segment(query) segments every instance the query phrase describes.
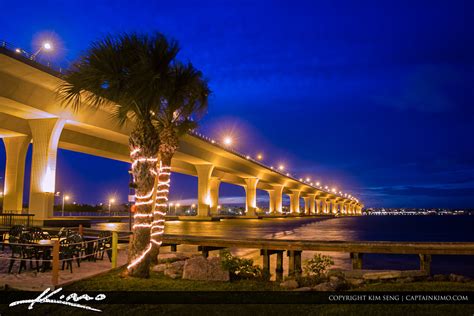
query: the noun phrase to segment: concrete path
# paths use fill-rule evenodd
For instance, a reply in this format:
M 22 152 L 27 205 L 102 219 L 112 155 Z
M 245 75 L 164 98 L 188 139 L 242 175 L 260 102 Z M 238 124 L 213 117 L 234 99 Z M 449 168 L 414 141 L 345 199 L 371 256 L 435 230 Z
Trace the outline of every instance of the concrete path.
M 9 252 L 0 252 L 0 287 L 8 286 L 10 288 L 27 291 L 41 291 L 47 288 L 53 288 L 51 281 L 51 270 L 44 272 L 37 272 L 36 269 L 31 269 L 28 261 L 27 263 L 27 270 L 22 270 L 21 274 L 18 275 L 19 265 L 16 261 L 12 269 L 12 273 L 8 273 L 9 259 Z M 91 261 L 82 261 L 79 268 L 74 260 L 73 265 L 73 274 L 68 270 L 59 270 L 59 287 L 87 278 L 101 274 L 111 270 L 111 263 L 105 253 L 103 260 Z M 127 262 L 127 250 L 118 250 L 117 267 L 124 266 Z M 35 268 L 35 263 L 32 264 Z

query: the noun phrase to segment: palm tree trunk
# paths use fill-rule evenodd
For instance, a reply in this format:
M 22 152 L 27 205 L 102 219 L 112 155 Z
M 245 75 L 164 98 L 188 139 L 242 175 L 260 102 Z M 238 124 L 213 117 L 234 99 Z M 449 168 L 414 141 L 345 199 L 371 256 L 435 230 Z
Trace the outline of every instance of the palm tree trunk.
M 166 130 L 166 128 L 160 131 L 160 135 L 159 158 L 160 158 L 159 167 L 157 193 L 153 221 L 151 229 L 151 234 L 152 248 L 150 252 L 150 260 L 152 265 L 156 265 L 158 262 L 159 249 L 162 243 L 162 236 L 164 232 L 165 217 L 168 207 L 168 201 L 170 185 L 171 167 L 171 160 L 178 147 L 178 139 L 172 128 Z
M 134 224 L 132 228 L 132 235 L 129 246 L 128 271 L 128 275 L 136 277 L 145 278 L 149 277 L 151 243 L 150 240 L 150 230 L 152 226 L 153 213 L 152 215 L 155 176 L 156 174 L 157 154 L 159 146 L 159 139 L 154 127 L 151 123 L 143 122 L 138 124 L 136 128 L 131 134 L 129 141 L 130 151 L 130 155 L 132 162 L 132 172 L 134 180 L 135 190 L 135 199 L 136 211 L 134 215 Z

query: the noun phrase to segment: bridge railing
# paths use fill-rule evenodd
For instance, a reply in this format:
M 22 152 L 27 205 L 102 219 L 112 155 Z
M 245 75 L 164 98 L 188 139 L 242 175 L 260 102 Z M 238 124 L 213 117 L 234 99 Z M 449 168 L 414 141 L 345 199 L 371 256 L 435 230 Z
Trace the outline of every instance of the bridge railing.
M 58 67 L 47 61 L 37 59 L 37 55 L 27 51 L 21 48 L 3 40 L 0 40 L 0 53 L 2 49 L 4 52 L 8 52 L 10 56 L 14 57 L 18 57 L 24 61 L 28 61 L 28 63 L 35 65 L 35 64 L 41 66 L 48 68 L 54 72 L 59 73 L 58 75 L 64 73 L 65 69 L 61 67 Z

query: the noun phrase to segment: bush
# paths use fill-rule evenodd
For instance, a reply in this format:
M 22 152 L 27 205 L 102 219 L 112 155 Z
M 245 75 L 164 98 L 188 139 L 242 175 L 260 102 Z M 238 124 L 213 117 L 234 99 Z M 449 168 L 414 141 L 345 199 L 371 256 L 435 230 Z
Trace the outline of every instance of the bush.
M 304 271 L 307 275 L 319 278 L 325 274 L 326 270 L 331 266 L 334 264 L 333 260 L 328 256 L 318 253 L 313 256 L 313 258 L 305 261 L 303 269 Z
M 236 257 L 231 254 L 229 250 L 225 249 L 227 250 L 222 250 L 220 254 L 222 267 L 224 269 L 229 271 L 231 279 L 235 280 L 244 279 L 265 279 L 269 277 L 259 266 L 254 265 L 252 259 L 248 259 Z

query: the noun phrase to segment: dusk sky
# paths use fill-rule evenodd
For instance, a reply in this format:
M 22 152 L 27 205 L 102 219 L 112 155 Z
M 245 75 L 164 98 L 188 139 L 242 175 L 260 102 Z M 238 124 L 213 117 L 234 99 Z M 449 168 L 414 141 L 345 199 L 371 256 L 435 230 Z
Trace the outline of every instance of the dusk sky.
M 33 52 L 41 39 L 51 37 L 58 47 L 54 55 L 42 57 L 65 67 L 87 49 L 90 42 L 106 35 L 122 32 L 160 32 L 179 41 L 182 48 L 179 58 L 190 61 L 205 74 L 213 91 L 208 112 L 199 130 L 203 133 L 219 140 L 229 133 L 235 137 L 235 149 L 252 156 L 262 152 L 268 165 L 285 164 L 289 172 L 300 177 L 310 177 L 358 196 L 367 207 L 474 207 L 474 10 L 472 1 L 288 1 L 10 1 L 0 0 L 0 39 Z M 58 157 L 57 190 L 70 192 L 78 202 L 102 203 L 114 192 L 125 202 L 128 189 L 128 164 L 61 150 Z M 194 177 L 174 175 L 173 179 L 172 200 L 196 198 L 197 182 Z M 223 184 L 220 195 L 231 200 L 243 200 L 244 188 Z M 3 143 L 0 147 L 0 177 L 4 172 L 5 156 Z M 30 173 L 28 161 L 26 175 Z

